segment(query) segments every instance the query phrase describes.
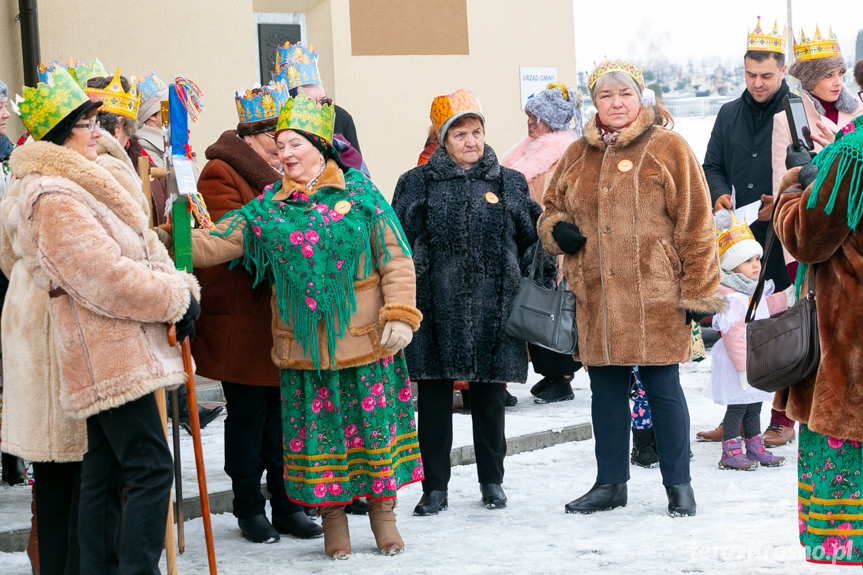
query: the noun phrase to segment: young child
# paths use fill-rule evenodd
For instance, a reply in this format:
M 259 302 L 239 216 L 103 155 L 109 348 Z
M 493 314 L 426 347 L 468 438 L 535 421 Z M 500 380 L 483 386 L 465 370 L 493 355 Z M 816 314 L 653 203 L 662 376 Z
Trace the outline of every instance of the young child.
M 759 462 L 763 466 L 779 466 L 786 458 L 774 455 L 766 449 L 760 431 L 760 415 L 762 401 L 772 401 L 773 394 L 761 391 L 748 385 L 746 374 L 746 339 L 745 316 L 761 270 L 762 247 L 754 238 L 749 228 L 725 209 L 715 215 L 721 267 L 721 284 L 718 291 L 729 301 L 727 310 L 713 317 L 713 326 L 722 336 L 712 347 L 711 385 L 707 394 L 717 403 L 728 407 L 723 421 L 722 454 L 719 464 L 720 469 L 754 470 Z M 774 293 L 773 281 L 767 280 L 754 317 L 760 319 L 786 309 L 793 294 L 793 287 L 785 292 Z

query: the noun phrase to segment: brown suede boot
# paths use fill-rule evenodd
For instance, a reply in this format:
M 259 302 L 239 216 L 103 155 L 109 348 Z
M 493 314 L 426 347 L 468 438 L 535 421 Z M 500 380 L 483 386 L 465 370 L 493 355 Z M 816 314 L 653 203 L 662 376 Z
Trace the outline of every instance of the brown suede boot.
M 324 505 L 319 508 L 324 536 L 325 553 L 333 559 L 347 559 L 351 552 L 351 547 L 348 522 L 344 505 Z
M 720 423 L 715 429 L 708 431 L 700 431 L 696 433 L 696 438 L 698 441 L 711 442 L 721 442 L 723 437 L 723 425 L 721 421 Z
M 396 527 L 396 518 L 394 513 L 394 509 L 396 505 L 396 498 L 390 499 L 369 499 L 369 515 L 371 528 L 375 537 L 376 543 L 380 552 L 386 555 L 395 555 L 401 553 L 404 548 L 404 543 Z

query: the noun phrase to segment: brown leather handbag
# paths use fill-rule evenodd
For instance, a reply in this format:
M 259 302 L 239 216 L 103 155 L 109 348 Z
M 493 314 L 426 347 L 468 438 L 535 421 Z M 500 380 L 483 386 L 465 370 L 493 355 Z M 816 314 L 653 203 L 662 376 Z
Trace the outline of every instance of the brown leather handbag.
M 766 266 L 762 267 L 757 286 L 749 305 L 746 316 L 747 355 L 746 359 L 747 379 L 752 387 L 767 392 L 775 392 L 792 386 L 809 377 L 817 371 L 820 359 L 820 344 L 818 331 L 815 296 L 815 265 L 810 267 L 807 293 L 788 309 L 768 318 L 753 320 L 755 309 L 762 295 L 765 279 Z M 768 258 L 774 239 L 772 220 L 767 232 L 764 260 Z

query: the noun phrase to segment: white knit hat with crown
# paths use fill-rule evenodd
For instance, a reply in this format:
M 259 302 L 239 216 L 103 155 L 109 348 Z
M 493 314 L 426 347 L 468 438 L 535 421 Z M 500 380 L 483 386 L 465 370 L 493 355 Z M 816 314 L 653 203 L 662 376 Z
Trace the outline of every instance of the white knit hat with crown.
M 730 272 L 753 256 L 763 256 L 763 247 L 757 242 L 748 226 L 737 218 L 733 213 L 727 210 L 720 210 L 714 216 L 715 220 L 717 239 L 719 245 L 720 265 L 723 271 Z

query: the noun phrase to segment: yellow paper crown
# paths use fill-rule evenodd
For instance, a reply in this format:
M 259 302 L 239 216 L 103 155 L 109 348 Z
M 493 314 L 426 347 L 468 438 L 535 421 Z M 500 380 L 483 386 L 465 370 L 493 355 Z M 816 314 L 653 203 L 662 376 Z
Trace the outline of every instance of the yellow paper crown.
M 756 241 L 749 227 L 741 221 L 731 211 L 732 225 L 729 229 L 724 231 L 716 230 L 717 239 L 718 243 L 720 256 L 734 244 L 745 239 L 751 239 Z
M 838 40 L 831 28 L 828 36 L 825 40 L 816 24 L 815 34 L 812 39 L 807 38 L 801 27 L 801 36 L 799 44 L 795 39 L 793 47 L 795 59 L 799 61 L 811 60 L 826 57 L 837 56 L 841 56 Z
M 642 67 L 638 66 L 631 62 L 625 62 L 619 59 L 614 61 L 606 60 L 595 66 L 594 70 L 588 74 L 588 89 L 591 90 L 599 78 L 604 75 L 611 72 L 622 72 L 633 78 L 639 86 L 644 86 Z
M 69 73 L 65 67 L 58 66 L 47 76 L 47 82 L 39 82 L 35 88 L 25 86 L 23 90 L 23 96 L 17 95 L 13 108 L 19 115 L 23 124 L 36 141 L 40 140 L 47 134 L 62 120 L 80 106 L 88 101 L 87 96 Z
M 103 89 L 99 89 L 85 86 L 84 91 L 91 100 L 95 102 L 102 102 L 102 110 L 125 116 L 134 120 L 137 119 L 137 112 L 140 104 L 140 100 L 137 95 L 135 84 L 131 83 L 128 93 L 123 89 L 121 81 L 119 68 L 118 67 L 110 84 Z
M 307 97 L 301 92 L 293 98 L 288 99 L 280 111 L 276 130 L 279 131 L 288 129 L 301 131 L 321 137 L 328 143 L 332 143 L 335 114 L 334 106 L 328 104 L 322 105 L 318 104 L 316 100 Z
M 442 126 L 449 120 L 468 113 L 475 114 L 483 118 L 481 106 L 478 99 L 473 93 L 466 89 L 460 89 L 451 94 L 439 96 L 433 100 L 430 112 L 430 118 L 435 130 L 439 132 Z
M 758 16 L 756 27 L 747 37 L 747 51 L 751 50 L 784 53 L 785 45 L 785 34 L 778 31 L 777 23 L 775 20 L 773 28 L 769 34 L 765 34 L 761 27 L 760 20 L 760 16 Z

